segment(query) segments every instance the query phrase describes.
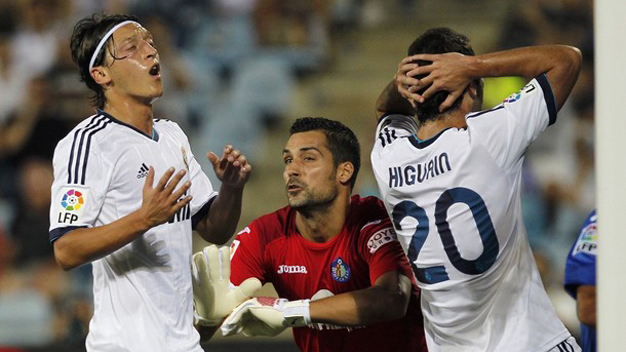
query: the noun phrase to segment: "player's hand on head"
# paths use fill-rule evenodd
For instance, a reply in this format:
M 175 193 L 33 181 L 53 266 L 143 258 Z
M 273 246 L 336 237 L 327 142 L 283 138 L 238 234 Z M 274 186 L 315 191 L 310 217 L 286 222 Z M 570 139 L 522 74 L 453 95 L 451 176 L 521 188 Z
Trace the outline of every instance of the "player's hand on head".
M 195 314 L 198 325 L 213 326 L 219 325 L 225 317 L 229 315 L 236 306 L 253 296 L 262 285 L 258 279 L 250 278 L 242 282 L 239 286 L 231 288 L 230 279 L 230 246 L 209 245 L 193 255 L 192 260 L 192 276 Z
M 407 89 L 413 94 L 424 89 L 421 96 L 424 100 L 430 98 L 436 93 L 442 91 L 446 91 L 450 94 L 439 107 L 440 112 L 450 107 L 464 92 L 467 87 L 476 77 L 472 76 L 472 68 L 474 57 L 465 55 L 458 53 L 446 53 L 442 54 L 420 54 L 411 56 L 412 60 L 431 61 L 433 64 L 420 66 L 407 73 L 411 76 L 425 76 L 412 85 Z
M 154 186 L 155 172 L 154 168 L 150 166 L 143 188 L 143 201 L 140 210 L 149 227 L 153 227 L 166 222 L 176 213 L 190 202 L 192 198 L 192 195 L 184 196 L 190 187 L 192 182 L 188 181 L 179 186 L 180 182 L 187 172 L 184 168 L 177 172 L 173 167 L 168 169 Z
M 211 163 L 218 178 L 222 183 L 234 187 L 243 187 L 249 178 L 252 167 L 248 162 L 246 156 L 239 151 L 235 149 L 230 145 L 224 146 L 223 154 L 221 158 L 212 152 L 207 152 L 207 157 Z
M 418 84 L 419 84 L 419 79 L 415 78 L 413 72 L 419 66 L 413 62 L 413 56 L 408 56 L 403 59 L 398 65 L 398 69 L 394 78 L 398 92 L 406 99 L 410 102 L 413 107 L 415 107 L 417 102 L 423 102 L 423 98 L 418 94 L 409 90 L 409 88 Z

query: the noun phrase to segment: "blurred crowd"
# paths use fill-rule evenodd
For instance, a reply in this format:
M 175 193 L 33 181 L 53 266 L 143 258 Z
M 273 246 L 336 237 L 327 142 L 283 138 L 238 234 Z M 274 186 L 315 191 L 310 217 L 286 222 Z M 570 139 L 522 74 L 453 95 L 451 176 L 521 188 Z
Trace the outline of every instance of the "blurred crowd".
M 91 268 L 87 266 L 66 273 L 57 268 L 47 236 L 52 173 L 51 158 L 56 143 L 79 121 L 95 113 L 88 103 L 89 92 L 84 87 L 70 58 L 69 41 L 73 24 L 82 18 L 99 11 L 133 13 L 153 33 L 164 69 L 165 95 L 157 102 L 156 117 L 172 117 L 186 130 L 196 151 L 219 150 L 227 142 L 235 144 L 252 159 L 263 153 L 261 131 L 272 128 L 284 117 L 295 90 L 303 77 L 323 73 L 329 65 L 331 43 L 337 31 L 355 28 L 378 18 L 376 11 L 385 1 L 343 0 L 0 0 L 0 346 L 23 346 L 82 345 L 91 313 Z M 593 145 L 593 41 L 591 0 L 530 0 L 511 4 L 494 50 L 529 45 L 556 43 L 576 45 L 583 51 L 585 65 L 572 97 L 562 110 L 556 127 L 552 127 L 530 148 L 525 168 L 523 205 L 529 235 L 549 289 L 558 289 L 567 252 L 584 217 L 595 205 Z M 499 103 L 512 85 L 519 89 L 524 83 L 513 79 L 487 85 L 485 102 Z M 395 6 L 414 10 L 417 1 L 397 0 Z
M 556 124 L 548 128 L 529 149 L 524 167 L 522 205 L 528 235 L 546 288 L 558 310 L 563 305 L 572 305 L 571 299 L 563 290 L 563 276 L 567 255 L 588 213 L 595 208 L 594 127 L 594 87 L 593 4 L 591 0 L 530 0 L 510 7 L 504 23 L 497 49 L 507 49 L 521 46 L 559 43 L 573 45 L 581 49 L 583 56 L 583 65 L 580 76 L 569 99 L 559 112 Z M 571 330 L 577 331 L 576 315 L 561 316 Z

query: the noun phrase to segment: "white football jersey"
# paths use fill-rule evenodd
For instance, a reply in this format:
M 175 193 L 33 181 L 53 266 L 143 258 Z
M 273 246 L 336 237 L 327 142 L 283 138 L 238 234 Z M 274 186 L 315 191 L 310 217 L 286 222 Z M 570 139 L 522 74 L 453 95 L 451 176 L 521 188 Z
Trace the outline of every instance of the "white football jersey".
M 142 190 L 150 165 L 155 169 L 154 186 L 169 167 L 189 170 L 178 186 L 189 180 L 193 183 L 188 193 L 194 195 L 191 203 L 175 214 L 169 222 L 153 228 L 132 242 L 93 263 L 94 314 L 91 320 L 86 344 L 88 351 L 201 351 L 198 334 L 193 325 L 191 269 L 192 239 L 192 225 L 206 214 L 216 194 L 211 184 L 192 154 L 187 137 L 176 123 L 166 120 L 154 120 L 152 137 L 100 111 L 98 114 L 83 121 L 58 144 L 54 153 L 54 178 L 50 216 L 50 242 L 73 230 L 82 227 L 95 227 L 108 224 L 140 208 L 142 204 Z
M 512 95 L 496 108 L 466 115 L 467 129 L 447 128 L 426 141 L 419 141 L 415 134 L 417 128 L 413 118 L 399 115 L 385 116 L 380 122 L 371 156 L 371 160 L 380 191 L 401 243 L 410 261 L 422 295 L 422 305 L 429 351 L 466 352 L 506 351 L 511 352 L 545 352 L 571 335 L 558 318 L 542 284 L 526 235 L 522 217 L 520 197 L 522 165 L 526 149 L 556 118 L 556 107 L 551 88 L 544 74 L 530 81 L 519 93 Z

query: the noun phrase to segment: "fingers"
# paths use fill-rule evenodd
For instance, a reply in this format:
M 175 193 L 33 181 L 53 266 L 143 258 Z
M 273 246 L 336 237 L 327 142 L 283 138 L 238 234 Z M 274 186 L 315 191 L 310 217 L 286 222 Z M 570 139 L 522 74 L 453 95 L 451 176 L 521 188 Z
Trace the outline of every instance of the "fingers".
M 207 158 L 213 167 L 214 169 L 218 167 L 220 160 L 218 156 L 214 153 L 212 152 L 208 152 L 206 156 L 207 156 Z
M 178 184 L 188 171 L 186 169 L 182 169 L 176 173 L 173 178 L 171 178 L 167 184 L 164 190 L 165 194 L 173 194 Z M 170 173 L 170 178 L 172 174 L 174 169 L 172 167 L 172 173 Z M 175 198 L 176 200 L 180 198 L 180 194 L 179 196 Z M 167 174 L 170 171 L 168 170 L 169 171 L 165 173 Z M 184 184 L 183 187 L 185 186 Z
M 230 144 L 224 147 L 224 152 L 220 160 L 214 153 L 208 152 L 207 156 L 212 164 L 217 177 L 221 180 L 223 184 L 226 183 L 231 185 L 242 186 L 247 180 L 252 168 L 247 159 L 239 150 L 234 149 Z
M 152 189 L 153 184 L 154 180 L 155 172 L 153 167 L 151 165 L 149 168 L 148 174 L 144 183 L 143 189 L 144 193 Z
M 204 260 L 207 266 L 207 276 L 211 282 L 220 279 L 220 262 L 217 253 L 218 253 L 218 249 L 216 245 L 211 245 L 203 248 L 203 254 Z
M 206 265 L 202 251 L 193 254 L 192 259 L 192 271 L 194 279 L 194 284 L 197 284 L 198 286 L 202 286 L 202 277 L 208 277 Z M 198 290 L 194 290 L 194 292 L 196 291 Z
M 241 283 L 235 290 L 235 299 L 238 304 L 254 296 L 258 290 L 262 287 L 262 283 L 256 278 L 248 278 Z
M 166 171 L 162 176 L 157 184 L 156 188 L 157 190 L 161 190 L 165 189 L 166 186 L 168 181 L 171 177 L 175 170 L 173 167 L 171 167 L 166 170 Z
M 221 281 L 225 281 L 230 282 L 230 246 L 225 245 L 220 247 L 218 251 L 218 256 L 220 263 L 220 267 L 221 269 L 219 278 Z
M 455 92 L 448 94 L 448 95 L 442 104 L 440 104 L 439 108 L 439 112 L 442 112 L 452 106 L 454 103 L 460 96 L 462 92 Z

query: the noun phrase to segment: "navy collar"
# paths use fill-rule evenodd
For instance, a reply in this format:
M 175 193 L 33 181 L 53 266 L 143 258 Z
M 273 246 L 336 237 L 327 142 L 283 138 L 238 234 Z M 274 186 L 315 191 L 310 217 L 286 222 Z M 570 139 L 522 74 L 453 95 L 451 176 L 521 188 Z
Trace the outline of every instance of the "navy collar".
M 419 149 L 422 149 L 427 147 L 433 143 L 446 131 L 452 128 L 453 127 L 447 127 L 428 139 L 424 140 L 420 140 L 415 133 L 409 137 L 409 140 L 413 146 Z
M 156 142 L 158 142 L 159 138 L 159 135 L 153 123 L 152 135 L 149 135 L 145 133 L 137 128 L 131 125 L 116 119 L 116 118 L 100 109 L 98 109 L 98 114 L 102 115 L 112 121 L 123 126 L 130 128 L 135 131 L 148 138 Z

